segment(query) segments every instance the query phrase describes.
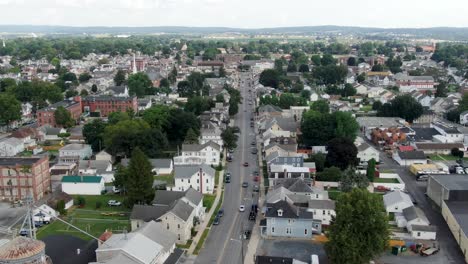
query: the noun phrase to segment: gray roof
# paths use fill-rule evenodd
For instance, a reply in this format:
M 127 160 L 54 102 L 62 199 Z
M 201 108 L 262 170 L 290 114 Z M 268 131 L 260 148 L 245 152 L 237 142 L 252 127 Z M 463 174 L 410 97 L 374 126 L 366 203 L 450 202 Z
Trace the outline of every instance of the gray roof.
M 130 219 L 139 219 L 148 222 L 152 220 L 156 220 L 157 219 L 163 215 L 169 210 L 169 206 L 163 205 L 158 206 L 148 205 L 134 205 L 130 216 Z
M 76 143 L 72 144 L 66 145 L 59 150 L 80 150 L 90 147 L 90 145 L 86 144 L 77 144 Z
M 215 175 L 215 170 L 208 165 L 206 164 L 201 164 L 199 165 L 181 165 L 175 166 L 174 171 L 174 177 L 177 178 L 189 178 L 194 174 L 201 169 L 206 173 L 214 177 Z
M 437 182 L 445 188 L 449 190 L 449 191 L 454 190 L 468 190 L 468 177 L 464 175 L 454 174 L 450 174 L 452 175 L 433 175 L 429 176 L 431 177 L 430 181 L 433 180 Z
M 360 127 L 366 127 L 370 128 L 375 127 L 381 127 L 385 128 L 392 127 L 403 127 L 403 125 L 397 121 L 403 119 L 396 117 L 357 117 L 356 120 L 359 124 Z
M 413 231 L 417 231 L 430 232 L 435 232 L 437 231 L 437 227 L 436 226 L 428 225 L 411 225 Z
M 296 152 L 297 150 L 297 144 L 281 144 L 275 142 L 271 143 L 263 149 L 267 150 L 275 146 L 277 146 L 282 149 L 289 152 Z
M 300 192 L 304 193 L 308 192 L 313 193 L 317 192 L 317 189 L 311 187 L 304 179 L 296 178 L 287 178 L 279 184 L 273 187 L 276 188 L 283 187 L 287 189 L 292 192 Z
M 426 157 L 423 151 L 408 151 L 404 152 L 398 151 L 398 155 L 401 159 L 412 160 L 419 160 L 426 159 Z
M 395 204 L 400 202 L 404 202 L 408 204 L 412 205 L 413 203 L 409 195 L 405 193 L 398 190 L 394 190 L 396 191 L 385 193 L 387 194 L 383 195 L 383 200 L 386 207 L 391 206 Z
M 180 259 L 182 255 L 185 251 L 179 248 L 175 248 L 173 254 L 172 252 L 166 260 L 165 260 L 164 264 L 175 264 L 179 263 L 179 259 Z
M 170 168 L 171 162 L 172 164 L 172 159 L 149 159 L 150 162 L 153 168 Z M 130 161 L 130 159 L 127 159 L 125 158 L 121 160 L 121 164 L 122 166 L 127 167 Z
M 213 141 L 209 141 L 204 144 L 183 144 L 182 147 L 182 151 L 200 151 L 207 147 L 208 146 L 210 146 L 215 149 L 220 150 L 220 146 L 214 142 Z
M 153 205 L 165 205 L 169 206 L 170 205 L 175 201 L 185 196 L 185 192 L 179 191 L 177 191 L 157 190 L 155 193 L 155 196 L 152 202 Z
M 161 245 L 167 251 L 169 251 L 176 242 L 177 238 L 174 232 L 169 232 L 164 228 L 162 227 L 160 223 L 154 221 L 150 221 L 139 228 L 134 232 L 137 232 L 144 235 L 145 236 Z
M 331 200 L 319 200 L 313 199 L 308 201 L 308 208 L 311 209 L 322 209 L 335 210 L 335 201 Z
M 125 88 L 127 87 L 124 86 L 112 86 L 107 89 L 110 90 L 114 93 L 119 94 L 120 94 L 125 92 Z
M 203 198 L 203 194 L 200 192 L 199 192 L 192 188 L 189 188 L 185 193 L 185 197 L 191 202 L 196 205 L 198 205 Z
M 26 158 L 18 157 L 1 157 L 0 160 L 0 165 L 3 166 L 7 166 L 26 165 L 32 165 L 40 160 L 41 160 L 42 157 L 30 157 Z
M 367 150 L 367 149 L 373 147 L 368 144 L 369 143 L 364 142 L 360 144 L 357 148 L 359 152 Z
M 265 217 L 284 218 L 310 219 L 312 220 L 313 216 L 312 212 L 308 212 L 303 208 L 297 207 L 286 202 L 286 201 L 282 200 L 275 203 L 269 203 L 266 205 L 267 209 L 265 216 Z M 282 210 L 283 211 L 282 216 L 278 216 L 278 210 Z
M 258 110 L 259 113 L 278 112 L 282 112 L 282 109 L 280 107 L 272 105 L 263 105 L 259 107 Z
M 466 235 L 468 232 L 468 212 L 467 210 L 468 206 L 468 202 L 466 201 L 446 201 L 447 206 L 451 213 L 454 217 Z
M 191 206 L 187 203 L 181 200 L 176 200 L 171 207 L 170 212 L 174 213 L 175 215 L 184 221 L 187 221 L 189 217 L 194 209 L 195 208 Z
M 45 134 L 48 135 L 59 135 L 61 130 L 63 129 L 60 128 L 50 127 L 46 127 L 45 130 Z
M 97 170 L 96 174 L 101 174 L 106 172 L 107 167 L 111 164 L 109 161 L 101 160 L 88 160 L 79 163 L 79 168 L 80 170 L 84 170 L 90 168 L 96 169 Z
M 410 207 L 403 209 L 403 214 L 406 220 L 409 221 L 416 219 L 418 219 L 418 218 L 424 221 L 429 223 L 429 222 L 423 211 L 420 208 L 413 206 L 411 207 Z

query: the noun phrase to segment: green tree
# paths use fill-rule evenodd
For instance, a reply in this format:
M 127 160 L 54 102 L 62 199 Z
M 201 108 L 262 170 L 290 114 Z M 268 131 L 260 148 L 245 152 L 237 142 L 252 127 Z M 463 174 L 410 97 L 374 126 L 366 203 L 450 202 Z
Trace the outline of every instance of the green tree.
M 104 145 L 103 138 L 104 131 L 107 125 L 100 119 L 96 119 L 84 125 L 83 128 L 82 132 L 87 144 L 90 144 L 94 152 L 102 151 L 101 150 Z
M 161 79 L 159 87 L 170 87 L 170 83 L 168 79 L 166 78 L 162 78 L 164 79 Z
M 206 61 L 207 60 L 215 60 L 216 56 L 219 52 L 219 50 L 215 48 L 209 48 L 205 50 L 202 56 L 202 59 Z
M 126 80 L 126 73 L 122 70 L 118 70 L 115 76 L 114 77 L 114 83 L 116 86 L 120 86 L 125 84 Z
M 279 84 L 280 78 L 280 73 L 277 71 L 273 69 L 265 69 L 260 75 L 259 81 L 262 85 L 267 86 L 274 87 L 272 88 L 277 88 Z
M 84 97 L 89 95 L 88 91 L 86 89 L 82 89 L 80 92 L 80 96 Z
M 89 81 L 92 77 L 88 72 L 85 72 L 80 74 L 78 80 L 79 78 L 79 82 L 82 83 Z
M 318 66 L 313 68 L 312 72 L 312 76 L 316 81 L 319 84 L 323 84 L 327 85 L 334 84 L 341 84 L 343 83 L 348 72 L 347 67 L 343 65 L 338 66 L 333 64 L 329 64 L 331 65 L 323 66 Z
M 435 97 L 447 97 L 448 90 L 447 87 L 447 83 L 443 81 L 439 81 L 439 83 L 436 87 L 436 90 Z
M 421 104 L 417 101 L 410 95 L 406 94 L 407 95 L 400 95 L 396 97 L 391 101 L 383 105 L 380 109 L 377 114 L 378 116 L 393 117 L 397 117 L 404 118 L 408 122 L 412 122 L 421 116 L 423 112 L 423 108 Z
M 13 95 L 6 93 L 0 93 L 0 123 L 3 125 L 7 125 L 7 126 L 13 121 L 22 119 L 21 118 L 21 104 Z
M 368 163 L 366 171 L 366 175 L 369 181 L 371 182 L 375 181 L 374 180 L 376 169 L 376 162 L 373 158 L 369 160 Z
M 189 128 L 185 137 L 185 139 L 184 143 L 189 144 L 198 144 L 199 142 L 199 138 L 197 134 L 192 128 Z
M 381 197 L 371 194 L 367 190 L 355 189 L 350 192 L 339 196 L 336 203 L 336 217 L 333 218 L 328 234 L 329 242 L 324 246 L 331 262 L 335 264 L 358 264 L 367 263 L 387 249 L 390 235 L 389 231 L 388 220 L 385 214 L 385 209 Z
M 329 113 L 330 111 L 328 102 L 325 100 L 320 100 L 313 102 L 311 105 L 311 110 L 313 110 L 322 113 Z
M 308 65 L 306 64 L 302 64 L 299 66 L 299 70 L 297 71 L 304 73 L 309 72 L 310 70 Z
M 294 61 L 290 61 L 287 68 L 287 72 L 297 72 L 298 68 L 297 70 L 297 66 Z
M 229 102 L 229 115 L 232 116 L 236 115 L 238 113 L 239 105 L 238 107 L 238 103 L 239 102 L 235 101 L 232 97 Z
M 125 193 L 127 188 L 128 180 L 128 173 L 125 167 L 123 166 L 119 163 L 117 166 L 115 171 L 113 183 L 115 187 L 121 190 L 121 193 Z
M 218 71 L 218 77 L 223 78 L 221 77 L 226 77 L 226 71 L 224 67 L 225 66 L 221 66 Z
M 229 127 L 223 131 L 221 135 L 225 147 L 229 149 L 235 149 L 237 146 L 238 135 L 236 134 L 235 133 L 233 128 Z
M 318 172 L 317 175 L 316 180 L 320 181 L 339 182 L 342 176 L 342 172 L 338 167 L 332 166 L 333 167 L 325 168 L 322 172 Z
M 379 111 L 383 105 L 382 102 L 378 101 L 375 101 L 372 105 L 372 110 Z
M 340 182 L 340 190 L 344 192 L 349 192 L 353 190 L 355 188 L 359 188 L 364 189 L 368 187 L 369 183 L 369 179 L 363 174 L 357 171 L 354 167 L 350 167 L 343 172 Z
M 321 65 L 324 66 L 330 65 L 334 65 L 338 62 L 337 61 L 333 56 L 334 55 L 328 54 L 324 54 L 321 59 Z
M 94 93 L 96 93 L 98 89 L 96 84 L 93 84 L 91 88 L 91 91 Z
M 144 120 L 138 119 L 133 119 L 131 120 L 127 120 L 121 121 L 113 125 L 109 125 L 105 128 L 104 133 L 104 144 L 107 150 L 110 154 L 115 155 L 130 156 L 134 148 L 140 146 L 144 146 L 148 144 L 151 144 L 146 137 L 150 127 Z
M 144 111 L 142 115 L 143 120 L 144 120 L 153 128 L 155 128 L 161 130 L 169 125 L 170 109 L 168 106 L 162 105 L 156 105 Z
M 361 83 L 365 81 L 366 79 L 366 75 L 363 73 L 359 74 L 356 78 L 356 81 L 359 83 Z
M 189 112 L 193 112 L 194 114 L 198 116 L 205 111 L 210 110 L 214 105 L 214 103 L 211 98 L 199 96 L 195 96 L 189 98 L 185 106 L 185 110 Z
M 143 97 L 144 95 L 151 94 L 152 87 L 152 83 L 147 74 L 142 72 L 138 72 L 140 73 L 133 74 L 129 76 L 128 81 L 129 94 L 131 95 L 135 95 L 138 97 Z
M 329 166 L 335 166 L 343 170 L 344 170 L 350 166 L 355 166 L 357 163 L 357 155 L 358 151 L 356 146 L 355 146 L 353 141 L 348 138 L 342 138 L 338 137 L 330 140 L 327 146 L 327 150 L 328 152 L 326 158 L 326 164 Z
M 311 58 L 312 63 L 316 66 L 320 66 L 321 64 L 321 59 L 320 55 L 313 55 Z
M 311 154 L 309 160 L 307 161 L 314 162 L 316 167 L 317 172 L 321 172 L 324 170 L 325 166 L 326 156 L 322 153 L 317 153 L 315 154 Z
M 355 66 L 357 65 L 357 61 L 355 57 L 349 57 L 347 61 L 347 65 L 350 66 Z
M 108 122 L 111 126 L 112 125 L 116 124 L 122 121 L 128 120 L 132 119 L 131 118 L 127 112 L 113 112 L 109 114 L 108 118 Z
M 127 178 L 127 191 L 128 197 L 130 204 L 146 204 L 152 201 L 154 195 L 154 191 L 152 187 L 153 181 L 152 165 L 151 164 L 147 157 L 140 148 L 136 147 L 132 152 L 131 158 L 127 170 L 128 175 Z
M 70 112 L 62 106 L 58 106 L 54 113 L 54 115 L 55 121 L 57 125 L 67 128 L 71 127 L 75 125 L 75 121 L 72 117 Z
M 177 68 L 176 69 L 175 65 L 171 71 L 168 76 L 168 81 L 171 83 L 169 84 L 174 84 L 176 82 L 178 73 Z

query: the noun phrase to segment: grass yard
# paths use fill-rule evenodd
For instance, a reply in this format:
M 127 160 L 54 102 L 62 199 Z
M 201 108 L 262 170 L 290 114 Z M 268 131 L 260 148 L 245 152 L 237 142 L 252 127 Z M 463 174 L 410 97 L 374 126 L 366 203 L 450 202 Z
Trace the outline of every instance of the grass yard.
M 203 206 L 207 208 L 206 209 L 207 212 L 210 211 L 211 208 L 213 204 L 216 197 L 215 195 L 209 195 L 205 194 L 204 196 L 203 194 Z
M 380 183 L 401 183 L 397 180 L 399 179 L 393 178 L 379 178 L 375 177 L 373 182 Z
M 363 106 L 359 109 L 362 111 L 363 111 L 367 112 L 372 110 L 372 105 L 367 105 Z
M 216 171 L 215 176 L 215 187 L 218 186 L 220 178 L 220 171 Z
M 224 194 L 224 191 L 222 191 L 222 195 L 221 193 L 220 199 L 216 208 L 211 217 L 207 226 L 210 227 L 212 224 L 218 212 L 222 206 Z
M 162 175 L 154 176 L 155 181 L 156 180 L 164 181 L 168 184 L 166 185 L 174 185 L 174 174 L 171 174 L 167 175 Z
M 201 236 L 199 241 L 195 248 L 194 252 L 193 253 L 194 255 L 198 255 L 199 253 L 199 252 L 203 246 L 204 242 L 206 239 L 210 229 L 208 228 L 206 228 Z
M 330 190 L 328 191 L 329 199 L 333 200 L 337 200 L 338 196 L 341 195 L 342 192 L 337 190 Z
M 186 244 L 176 244 L 176 247 L 183 249 L 189 249 L 193 241 L 191 238 L 190 240 L 188 240 Z
M 107 204 L 109 200 L 116 200 L 121 202 L 124 200 L 125 196 L 112 194 L 106 194 L 104 195 L 82 195 L 80 196 L 85 198 L 85 203 L 84 207 L 80 208 L 81 209 L 93 210 L 102 211 L 124 211 L 128 212 L 131 210 L 123 206 L 108 206 Z M 96 209 L 96 202 L 100 201 L 102 206 L 98 209 Z M 77 204 L 76 199 L 81 195 L 72 195 L 72 196 L 75 200 L 75 205 Z
M 438 154 L 440 155 L 434 154 L 430 155 L 428 155 L 431 160 L 436 161 L 442 161 L 447 160 L 454 161 L 459 159 L 461 158 L 454 156 L 450 155 L 446 155 Z M 461 160 L 468 161 L 468 157 L 465 157 Z

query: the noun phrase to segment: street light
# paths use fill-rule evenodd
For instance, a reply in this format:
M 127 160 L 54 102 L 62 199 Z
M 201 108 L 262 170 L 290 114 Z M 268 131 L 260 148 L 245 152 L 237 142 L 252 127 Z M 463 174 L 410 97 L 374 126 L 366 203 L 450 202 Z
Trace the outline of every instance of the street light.
M 244 255 L 243 246 L 242 233 L 241 235 L 241 240 L 231 238 L 230 240 L 233 241 L 238 242 L 240 244 L 241 248 L 241 258 L 242 264 L 244 264 Z

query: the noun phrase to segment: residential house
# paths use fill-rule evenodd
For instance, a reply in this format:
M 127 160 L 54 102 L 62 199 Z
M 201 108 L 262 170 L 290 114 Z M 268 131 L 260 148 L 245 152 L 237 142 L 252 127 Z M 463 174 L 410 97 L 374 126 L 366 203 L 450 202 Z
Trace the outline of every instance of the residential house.
M 444 137 L 445 137 L 445 143 L 456 142 L 463 142 L 464 140 L 464 134 L 460 133 L 458 129 L 456 127 L 452 126 L 442 123 L 438 122 L 440 123 L 433 123 L 431 126 L 435 129 Z
M 313 213 L 304 208 L 294 206 L 285 201 L 279 201 L 275 203 L 267 203 L 265 215 L 266 221 L 261 222 L 261 235 L 269 237 L 282 237 L 310 239 L 314 233 L 317 234 L 321 234 L 321 221 L 313 219 Z
M 7 137 L 9 138 L 4 138 L 0 140 L 0 156 L 6 157 L 4 156 L 10 157 L 15 156 L 25 150 L 23 141 L 13 137 Z
M 79 176 L 80 175 L 98 175 L 103 177 L 105 183 L 112 183 L 114 180 L 114 173 L 112 165 L 112 163 L 108 161 L 92 160 L 86 160 L 88 161 L 83 161 L 79 162 L 78 167 Z
M 151 221 L 156 221 L 162 225 L 166 230 L 175 233 L 177 237 L 177 244 L 185 244 L 191 237 L 191 229 L 194 225 L 194 219 L 196 211 L 190 204 L 180 199 L 175 201 L 170 205 L 160 205 L 156 206 L 150 205 L 134 205 L 130 218 L 131 221 L 132 231 L 144 225 L 144 223 Z
M 179 199 L 187 203 L 195 209 L 195 213 L 194 216 L 201 220 L 202 220 L 205 214 L 205 207 L 203 207 L 203 195 L 199 192 L 191 188 L 187 189 L 189 190 L 183 191 L 177 191 L 157 190 L 154 198 L 152 202 L 152 206 L 169 206 Z
M 138 99 L 138 111 L 143 111 L 148 109 L 152 107 L 152 100 L 150 99 Z
M 336 217 L 335 206 L 335 201 L 331 200 L 326 200 L 312 199 L 308 201 L 308 206 L 307 211 L 313 213 L 313 219 L 321 221 L 321 224 L 327 226 L 331 224 L 332 217 Z
M 460 113 L 460 124 L 464 125 L 468 124 L 468 111 L 462 111 L 464 112 Z
M 413 206 L 403 209 L 402 214 L 395 215 L 395 219 L 397 223 L 398 227 L 406 227 L 411 236 L 416 239 L 431 240 L 435 240 L 436 236 L 436 231 L 435 227 L 430 226 L 429 222 L 423 211 L 420 208 Z
M 386 209 L 387 213 L 402 213 L 403 209 L 414 206 L 410 196 L 406 193 L 403 192 L 399 190 L 396 190 L 391 192 L 387 192 L 383 197 L 384 205 Z
M 82 107 L 81 96 L 76 96 L 72 100 L 68 99 L 61 101 L 44 108 L 37 110 L 36 114 L 37 118 L 37 122 L 39 126 L 50 125 L 48 126 L 56 127 L 57 125 L 55 119 L 55 111 L 60 107 L 64 107 L 69 113 L 70 111 L 71 117 L 75 120 L 79 120 L 82 113 Z
M 179 191 L 184 191 L 193 188 L 198 191 L 204 194 L 209 194 L 213 193 L 214 189 L 215 174 L 215 170 L 206 164 L 201 164 L 199 165 L 179 165 L 175 166 L 174 175 L 175 183 L 174 190 Z
M 96 250 L 96 262 L 91 264 L 106 263 L 146 264 L 160 263 L 164 263 L 176 249 L 175 245 L 177 240 L 176 234 L 165 229 L 165 228 L 160 222 L 150 221 L 132 232 L 123 234 L 114 234 L 110 233 L 103 236 L 104 240 Z
M 380 160 L 380 152 L 372 146 L 367 143 L 363 142 L 357 146 L 358 151 L 357 158 L 358 158 L 360 162 L 367 162 L 372 159 L 373 159 L 377 162 L 381 161 Z
M 86 176 L 81 175 L 81 176 L 62 176 L 61 187 L 62 191 L 68 194 L 73 195 L 101 195 L 105 188 L 104 178 L 100 176 Z
M 42 129 L 41 129 L 44 133 L 44 140 L 51 141 L 57 141 L 62 140 L 62 138 L 58 136 L 61 134 L 66 133 L 66 130 L 63 128 L 58 128 L 47 126 L 46 127 L 42 127 Z
M 270 165 L 269 180 L 269 186 L 273 186 L 280 183 L 286 179 L 292 178 L 296 178 L 307 179 L 311 178 L 311 173 L 309 168 L 305 167 L 296 167 L 288 165 Z
M 303 155 L 297 153 L 295 154 L 283 156 L 284 155 L 280 155 L 280 152 L 276 151 L 274 152 L 273 152 L 265 158 L 267 165 L 272 165 L 270 164 L 279 165 L 290 165 L 296 167 L 303 167 L 304 162 L 304 158 Z
M 433 77 L 431 76 L 411 76 L 401 73 L 397 73 L 394 77 L 397 86 L 399 86 L 399 91 L 402 92 L 406 93 L 410 92 L 414 90 L 423 91 L 433 91 L 436 89 L 434 88 L 436 84 Z
M 76 144 L 70 144 L 63 147 L 59 150 L 59 156 L 60 158 L 65 157 L 79 157 L 80 160 L 89 159 L 92 155 L 92 150 L 90 145 L 86 144 L 78 144 L 74 143 Z
M 200 141 L 199 139 L 200 144 L 204 144 L 210 141 L 212 141 L 218 145 L 222 148 L 224 143 L 222 138 L 221 135 L 222 131 L 218 128 L 216 127 L 212 127 L 210 128 L 202 128 L 200 132 Z
M 34 201 L 37 201 L 43 198 L 46 193 L 51 191 L 50 182 L 49 163 L 48 156 L 37 157 L 33 156 L 33 157 L 22 158 L 14 157 L 6 157 L 0 158 L 0 196 L 11 201 L 21 200 L 31 195 Z
M 293 116 L 293 119 L 300 122 L 302 119 L 303 114 L 309 110 L 310 110 L 310 106 L 290 106 L 290 110 L 289 111 L 292 118 Z
M 129 97 L 129 90 L 127 86 L 114 86 L 107 88 L 107 93 L 110 95 L 117 97 Z
M 36 134 L 35 129 L 31 128 L 23 128 L 25 129 L 20 129 L 12 133 L 12 137 L 16 138 L 22 141 L 25 149 L 27 148 L 31 148 L 36 146 Z
M 114 162 L 114 160 L 113 156 L 106 151 L 107 150 L 103 150 L 101 151 L 95 155 L 95 159 L 101 161 L 108 161 L 112 163 Z
M 173 171 L 173 163 L 172 159 L 149 159 L 150 162 L 152 166 L 152 172 L 156 175 L 168 175 L 172 173 Z M 130 159 L 122 159 L 121 161 L 121 165 L 125 167 L 127 167 L 130 161 Z
M 282 114 L 283 110 L 280 107 L 271 105 L 262 105 L 258 107 L 258 117 L 260 118 L 265 116 L 272 117 L 278 117 L 282 116 Z
M 416 142 L 414 144 L 417 149 L 421 151 L 424 151 L 425 154 L 442 154 L 447 155 L 451 154 L 452 149 L 457 149 L 461 151 L 465 151 L 464 145 L 461 143 L 447 143 L 427 142 Z
M 294 118 L 282 117 L 275 117 L 273 118 L 268 118 L 263 122 L 259 126 L 259 130 L 262 135 L 267 135 L 265 134 L 271 133 L 278 137 L 296 137 L 298 131 L 299 125 L 298 121 L 295 121 Z
M 218 166 L 220 159 L 221 147 L 217 144 L 212 141 L 209 141 L 203 144 L 182 144 L 182 151 L 181 155 L 174 157 L 174 165 L 191 165 L 206 164 Z
M 52 208 L 57 208 L 57 203 L 60 201 L 64 201 L 65 204 L 64 209 L 67 210 L 73 206 L 74 202 L 74 201 L 73 197 L 68 194 L 67 194 L 62 191 L 58 191 L 60 192 L 53 192 L 50 197 L 47 201 L 47 204 Z
M 404 152 L 400 151 L 396 151 L 393 155 L 393 159 L 401 166 L 409 166 L 413 164 L 427 164 L 427 159 L 425 153 L 422 151 L 408 151 Z

